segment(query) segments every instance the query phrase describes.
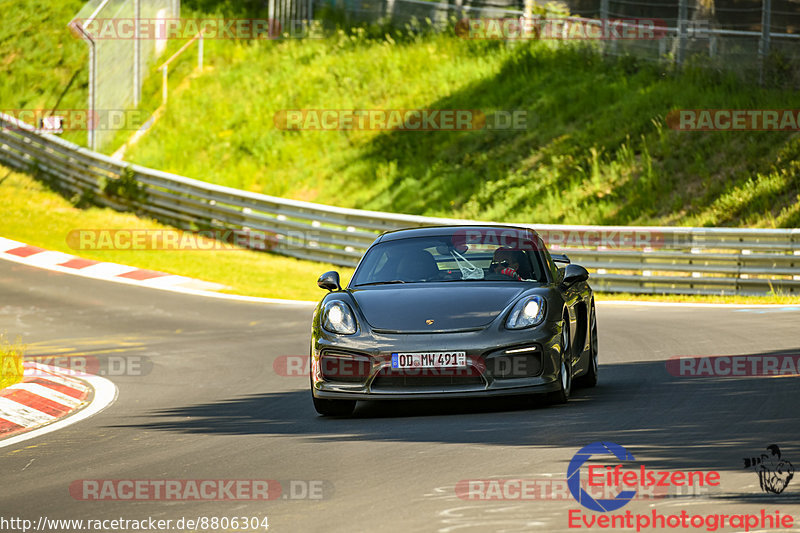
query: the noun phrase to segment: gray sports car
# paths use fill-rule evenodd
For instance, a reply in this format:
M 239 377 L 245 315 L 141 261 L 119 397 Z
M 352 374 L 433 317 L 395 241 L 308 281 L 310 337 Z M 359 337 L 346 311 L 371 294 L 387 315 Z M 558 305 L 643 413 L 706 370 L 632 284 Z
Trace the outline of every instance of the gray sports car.
M 338 273 L 332 270 L 319 277 L 318 286 L 329 291 L 316 308 L 313 318 L 311 348 L 311 388 L 315 410 L 322 415 L 345 416 L 353 412 L 357 400 L 373 400 L 511 395 L 546 393 L 557 403 L 567 402 L 573 385 L 595 386 L 598 374 L 597 326 L 593 293 L 587 282 L 589 275 L 584 268 L 570 263 L 566 256 L 552 256 L 537 233 L 530 229 L 505 226 L 445 226 L 408 229 L 384 233 L 367 249 L 346 289 L 341 288 Z

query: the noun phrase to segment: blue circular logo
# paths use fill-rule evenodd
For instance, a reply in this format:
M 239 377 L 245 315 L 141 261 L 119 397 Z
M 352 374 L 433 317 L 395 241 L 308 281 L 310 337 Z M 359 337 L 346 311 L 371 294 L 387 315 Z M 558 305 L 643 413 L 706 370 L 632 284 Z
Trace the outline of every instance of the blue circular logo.
M 581 486 L 580 469 L 583 464 L 590 459 L 592 455 L 612 454 L 621 461 L 631 461 L 635 460 L 634 456 L 627 451 L 623 446 L 610 442 L 594 442 L 580 449 L 573 457 L 568 466 L 567 479 L 569 489 L 574 499 L 583 506 L 593 511 L 606 512 L 617 510 L 624 506 L 636 495 L 636 491 L 621 491 L 612 499 L 595 499 L 586 492 Z

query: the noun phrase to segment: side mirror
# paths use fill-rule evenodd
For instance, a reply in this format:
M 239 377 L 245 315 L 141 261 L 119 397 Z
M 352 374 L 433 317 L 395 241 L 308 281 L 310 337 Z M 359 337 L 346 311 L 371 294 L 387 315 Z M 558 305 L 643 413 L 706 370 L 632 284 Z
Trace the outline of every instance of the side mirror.
M 568 264 L 565 268 L 564 273 L 564 277 L 562 281 L 562 286 L 568 287 L 580 282 L 587 281 L 589 277 L 589 272 L 582 266 L 575 264 Z
M 328 290 L 328 291 L 341 290 L 339 274 L 335 271 L 329 271 L 322 274 L 318 279 L 317 283 L 319 287 Z

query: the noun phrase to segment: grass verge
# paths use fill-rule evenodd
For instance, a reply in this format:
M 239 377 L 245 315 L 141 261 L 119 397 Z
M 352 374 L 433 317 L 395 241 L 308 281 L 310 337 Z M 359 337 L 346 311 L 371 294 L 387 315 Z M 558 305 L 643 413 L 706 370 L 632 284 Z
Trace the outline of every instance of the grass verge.
M 231 289 L 222 291 L 253 296 L 290 299 L 319 300 L 324 292 L 316 286 L 316 278 L 326 270 L 339 270 L 344 283 L 351 275 L 353 270 L 326 264 L 300 260 L 278 255 L 241 249 L 232 250 L 194 251 L 118 250 L 114 251 L 76 250 L 68 245 L 66 237 L 72 229 L 169 229 L 163 224 L 105 208 L 92 207 L 85 209 L 76 208 L 69 201 L 29 176 L 0 167 L 0 189 L 0 212 L 4 213 L 0 236 L 52 250 L 59 251 L 91 259 L 118 263 L 181 275 L 225 285 Z
M 780 295 L 750 296 L 722 295 L 669 295 L 596 292 L 597 301 L 606 301 L 617 300 L 637 302 L 695 303 L 720 304 L 759 305 L 767 304 L 778 305 L 800 305 L 800 296 Z

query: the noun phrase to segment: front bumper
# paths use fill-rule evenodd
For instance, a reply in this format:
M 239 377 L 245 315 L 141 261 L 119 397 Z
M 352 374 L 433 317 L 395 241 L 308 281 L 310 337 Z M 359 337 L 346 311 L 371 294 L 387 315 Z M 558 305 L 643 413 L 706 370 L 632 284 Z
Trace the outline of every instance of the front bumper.
M 383 400 L 495 396 L 546 393 L 559 390 L 558 370 L 561 357 L 561 323 L 546 323 L 528 330 L 514 331 L 493 327 L 475 331 L 421 334 L 380 333 L 369 331 L 350 336 L 336 336 L 318 328 L 314 337 L 312 349 L 311 380 L 314 397 L 329 399 Z M 466 351 L 467 367 L 458 369 L 397 370 L 391 368 L 391 354 L 399 352 L 447 352 Z

